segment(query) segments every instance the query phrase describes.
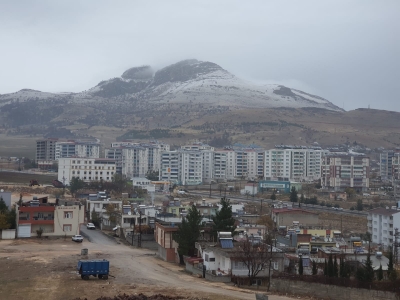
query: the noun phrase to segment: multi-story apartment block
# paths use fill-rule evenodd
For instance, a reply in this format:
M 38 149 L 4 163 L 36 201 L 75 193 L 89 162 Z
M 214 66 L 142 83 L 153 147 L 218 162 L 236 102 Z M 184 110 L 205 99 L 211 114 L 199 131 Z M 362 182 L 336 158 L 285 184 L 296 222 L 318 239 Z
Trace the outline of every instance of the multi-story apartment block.
M 166 151 L 161 153 L 161 163 L 160 180 L 167 181 L 168 181 L 172 183 L 179 183 L 180 177 L 180 163 L 181 157 L 179 152 L 177 151 Z
M 326 187 L 331 187 L 337 190 L 343 190 L 348 187 L 354 188 L 358 190 L 367 190 L 369 187 L 369 180 L 370 164 L 369 157 L 362 155 L 352 155 L 345 153 L 337 153 L 333 154 L 327 155 L 323 158 L 322 172 L 324 176 L 321 181 L 322 185 Z
M 380 172 L 381 180 L 385 181 L 388 180 L 392 180 L 392 162 L 394 155 L 395 157 L 395 152 L 392 150 L 386 150 L 381 153 L 380 154 Z
M 97 181 L 102 180 L 107 181 L 111 181 L 113 177 L 116 172 L 116 161 L 112 159 L 100 158 L 84 158 L 74 157 L 72 158 L 60 158 L 58 161 L 59 166 L 58 169 L 58 180 L 62 182 L 66 185 L 69 185 L 72 178 L 75 177 L 79 178 L 86 182 Z
M 73 141 L 75 140 L 67 141 L 61 141 L 58 139 L 49 138 L 47 139 L 36 140 L 36 159 L 39 168 L 44 169 L 50 169 L 57 159 L 61 158 L 74 157 L 79 157 L 100 158 L 100 142 L 80 141 L 81 140 Z
M 139 143 L 126 141 L 124 142 L 118 142 L 112 143 L 111 148 L 105 149 L 105 157 L 111 159 L 115 159 L 117 163 L 117 172 L 128 177 L 143 177 L 150 171 L 159 171 L 161 167 L 161 152 L 170 150 L 170 145 L 159 142 Z
M 321 169 L 322 157 L 330 151 L 325 150 L 299 147 L 297 148 L 278 148 L 265 151 L 265 178 L 270 180 L 275 179 L 296 181 L 315 180 L 321 178 Z
M 219 180 L 225 180 L 223 179 L 231 180 L 235 178 L 236 172 L 236 163 L 235 152 L 232 150 L 225 149 L 227 150 L 218 150 L 214 151 L 213 164 L 213 178 Z
M 399 210 L 384 208 L 376 208 L 369 211 L 368 214 L 367 221 L 368 231 L 371 235 L 373 243 L 380 244 L 386 249 L 392 246 L 394 241 L 394 228 L 400 228 L 400 212 Z
M 68 141 L 64 142 L 58 141 L 55 146 L 55 159 L 57 160 L 60 158 L 76 157 L 99 158 L 100 156 L 100 142 L 72 141 Z
M 265 151 L 265 162 L 264 164 L 265 168 L 265 173 L 264 178 L 270 180 L 289 180 L 291 173 L 291 157 L 292 157 L 290 149 L 273 149 Z
M 394 185 L 396 186 L 398 185 L 394 182 L 400 180 L 400 153 L 395 153 L 395 154 L 392 158 L 391 175 L 390 179 L 393 180 Z
M 50 169 L 52 166 L 55 160 L 55 152 L 56 142 L 59 140 L 50 138 L 49 139 L 45 139 L 37 140 L 36 143 L 36 161 L 38 165 L 38 168 L 43 169 Z

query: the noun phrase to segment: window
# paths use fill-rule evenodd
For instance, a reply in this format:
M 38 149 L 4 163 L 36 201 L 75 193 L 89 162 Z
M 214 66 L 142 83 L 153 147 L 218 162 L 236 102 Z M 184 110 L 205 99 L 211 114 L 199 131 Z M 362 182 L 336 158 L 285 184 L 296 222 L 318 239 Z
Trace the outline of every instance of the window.
M 64 232 L 68 232 L 72 231 L 72 225 L 68 224 L 69 225 L 63 225 L 63 230 Z
M 73 217 L 73 212 L 71 211 L 65 211 L 64 214 L 64 219 L 72 219 Z
M 215 258 L 211 258 L 210 256 L 209 261 L 211 262 L 215 262 Z

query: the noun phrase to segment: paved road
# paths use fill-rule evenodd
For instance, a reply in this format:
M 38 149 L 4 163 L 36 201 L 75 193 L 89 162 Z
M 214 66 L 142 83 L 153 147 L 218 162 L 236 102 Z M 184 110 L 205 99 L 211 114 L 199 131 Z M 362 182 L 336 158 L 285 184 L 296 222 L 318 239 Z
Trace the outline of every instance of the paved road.
M 154 292 L 165 293 L 174 292 L 174 290 L 179 290 L 186 289 L 188 296 L 197 296 L 204 293 L 216 294 L 224 297 L 230 297 L 230 299 L 251 300 L 255 300 L 255 292 L 242 289 L 222 283 L 210 282 L 203 279 L 192 276 L 185 272 L 182 272 L 182 267 L 176 264 L 163 261 L 157 257 L 155 252 L 150 250 L 135 248 L 114 242 L 98 230 L 89 230 L 84 226 L 80 231 L 89 237 L 90 242 L 86 239 L 81 246 L 89 249 L 89 256 L 98 253 L 97 257 L 105 257 L 110 260 L 110 272 L 115 275 L 114 282 L 122 285 L 135 283 L 134 284 L 140 286 L 144 286 L 149 290 Z M 269 295 L 269 299 L 274 300 L 291 300 L 291 298 L 273 295 Z
M 100 245 L 109 245 L 107 246 L 117 245 L 117 243 L 114 238 L 106 236 L 106 234 L 105 234 L 99 230 L 98 229 L 92 230 L 87 229 L 85 225 L 81 225 L 80 231 L 83 236 L 91 242 Z
M 352 215 L 367 216 L 368 214 L 367 212 L 359 211 L 354 210 L 354 211 L 349 210 L 345 209 L 341 210 L 336 210 L 325 206 L 306 204 L 301 204 L 301 209 L 311 210 L 326 211 L 324 212 L 343 214 Z M 261 198 L 254 197 L 245 197 L 226 195 L 230 198 L 228 199 L 244 202 L 254 202 L 259 203 L 261 202 Z M 207 197 L 209 197 L 209 192 L 193 191 L 189 191 L 192 193 L 190 194 L 201 195 Z M 270 199 L 262 199 L 264 204 L 266 203 L 271 204 L 279 202 L 276 200 L 274 201 Z M 214 198 L 219 198 L 219 195 L 213 195 Z M 281 201 L 284 203 L 291 203 L 287 201 Z M 294 205 L 298 205 L 298 203 Z

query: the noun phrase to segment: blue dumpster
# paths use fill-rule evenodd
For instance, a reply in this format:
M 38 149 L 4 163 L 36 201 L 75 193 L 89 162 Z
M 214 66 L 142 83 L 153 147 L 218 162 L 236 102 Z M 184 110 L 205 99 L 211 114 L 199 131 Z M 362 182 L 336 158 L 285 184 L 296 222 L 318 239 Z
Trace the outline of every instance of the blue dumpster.
M 104 259 L 102 260 L 81 260 L 78 262 L 77 269 L 82 279 L 87 280 L 88 280 L 90 275 L 91 275 L 100 279 L 108 279 L 109 271 L 109 261 Z

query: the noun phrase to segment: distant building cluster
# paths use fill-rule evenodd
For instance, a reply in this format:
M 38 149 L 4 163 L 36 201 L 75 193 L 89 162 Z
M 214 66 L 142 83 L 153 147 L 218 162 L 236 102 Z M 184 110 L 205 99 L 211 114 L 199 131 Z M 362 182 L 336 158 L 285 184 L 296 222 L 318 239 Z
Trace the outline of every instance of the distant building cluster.
M 182 146 L 175 150 L 170 150 L 170 145 L 159 141 L 140 142 L 126 141 L 113 143 L 102 151 L 100 141 L 91 141 L 73 140 L 63 141 L 56 139 L 43 139 L 37 141 L 36 160 L 40 169 L 51 169 L 57 162 L 59 166 L 58 180 L 67 184 L 72 177 L 78 177 L 85 181 L 111 180 L 115 173 L 130 178 L 143 178 L 150 172 L 154 172 L 163 181 L 181 185 L 196 185 L 230 181 L 235 179 L 262 180 L 270 182 L 266 186 L 273 186 L 273 182 L 307 182 L 321 180 L 322 187 L 331 188 L 337 191 L 341 191 L 348 187 L 363 191 L 369 188 L 371 171 L 370 158 L 363 154 L 351 152 L 340 152 L 334 149 L 323 149 L 317 146 L 312 147 L 283 145 L 278 145 L 268 150 L 255 146 L 236 145 L 220 149 L 198 142 Z M 383 180 L 400 179 L 400 154 L 393 151 L 383 151 L 380 156 L 380 175 Z

